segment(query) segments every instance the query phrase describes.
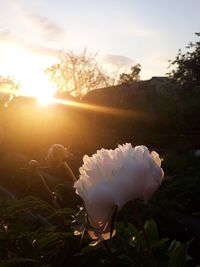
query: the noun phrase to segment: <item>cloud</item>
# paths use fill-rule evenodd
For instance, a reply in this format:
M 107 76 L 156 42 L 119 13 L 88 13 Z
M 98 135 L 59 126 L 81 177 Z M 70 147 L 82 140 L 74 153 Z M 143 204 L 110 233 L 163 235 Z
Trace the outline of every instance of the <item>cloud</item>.
M 131 35 L 139 37 L 146 38 L 151 37 L 156 35 L 156 32 L 152 30 L 142 28 L 138 27 L 133 27 L 133 28 L 129 30 Z
M 46 56 L 57 57 L 59 52 L 58 49 L 57 49 L 43 45 L 40 44 L 27 41 L 25 39 L 21 38 L 18 36 L 13 34 L 11 31 L 7 30 L 0 30 L 0 41 L 4 43 L 12 43 L 20 47 L 29 51 L 30 52 L 42 55 L 42 56 Z
M 65 34 L 65 30 L 57 23 L 46 17 L 37 14 L 34 14 L 26 16 L 26 18 L 35 28 L 41 32 L 48 41 L 54 40 L 62 38 Z
M 132 59 L 128 57 L 120 55 L 108 54 L 103 56 L 102 57 L 101 59 L 102 63 L 103 63 L 111 65 L 118 67 L 130 67 L 134 65 L 135 63 L 136 62 Z
M 54 48 L 49 47 L 37 44 L 31 43 L 26 43 L 28 42 L 24 43 L 23 42 L 24 49 L 25 47 L 28 51 L 29 50 L 34 53 L 41 54 L 42 56 L 46 56 L 57 57 L 59 53 L 59 50 Z

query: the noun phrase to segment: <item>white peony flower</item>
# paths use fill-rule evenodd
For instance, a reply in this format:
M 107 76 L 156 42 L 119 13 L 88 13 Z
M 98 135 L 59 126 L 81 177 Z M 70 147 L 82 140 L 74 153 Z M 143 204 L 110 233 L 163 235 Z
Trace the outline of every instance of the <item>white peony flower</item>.
M 150 153 L 147 147 L 141 146 L 131 147 L 133 146 L 129 143 L 123 145 L 119 145 L 115 150 L 110 150 L 102 149 L 90 157 L 86 155 L 83 158 L 83 164 L 80 170 L 80 176 L 79 180 L 75 182 L 74 186 L 78 195 L 83 198 L 90 222 L 93 227 L 101 230 L 103 234 L 110 231 L 107 229 L 110 224 L 111 218 L 117 205 L 119 211 L 126 203 L 139 199 L 146 201 L 150 200 L 149 199 L 160 185 L 163 179 L 164 173 L 161 167 L 161 160 L 158 154 L 154 151 Z

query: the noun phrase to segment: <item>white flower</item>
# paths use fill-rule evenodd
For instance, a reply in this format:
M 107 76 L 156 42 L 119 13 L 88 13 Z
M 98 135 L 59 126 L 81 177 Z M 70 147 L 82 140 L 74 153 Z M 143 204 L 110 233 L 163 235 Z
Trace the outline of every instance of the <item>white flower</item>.
M 131 147 L 133 146 L 129 143 L 123 145 L 119 145 L 115 150 L 108 150 L 104 149 L 98 150 L 96 154 L 92 155 L 92 157 L 85 155 L 83 159 L 83 164 L 80 170 L 80 179 L 73 185 L 76 189 L 76 193 L 80 195 L 83 199 L 88 213 L 90 222 L 92 226 L 98 229 L 103 229 L 104 232 L 110 222 L 111 217 L 117 205 L 119 211 L 126 203 L 142 198 L 146 203 L 160 185 L 163 179 L 164 173 L 161 167 L 161 161 L 158 154 L 154 151 L 150 153 L 147 147 L 141 146 Z
M 54 144 L 49 148 L 48 153 L 46 158 L 50 165 L 57 166 L 61 165 L 64 161 L 65 162 L 70 155 L 70 154 L 66 148 L 63 145 L 59 144 Z

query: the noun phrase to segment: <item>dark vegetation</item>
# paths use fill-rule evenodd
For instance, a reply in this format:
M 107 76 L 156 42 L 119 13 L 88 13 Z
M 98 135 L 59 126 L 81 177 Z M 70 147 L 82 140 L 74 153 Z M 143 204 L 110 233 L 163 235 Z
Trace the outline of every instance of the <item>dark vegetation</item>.
M 34 99 L 19 97 L 14 98 L 7 107 L 0 106 L 0 139 L 1 143 L 0 156 L 0 252 L 1 266 L 150 266 L 150 261 L 147 255 L 143 238 L 130 204 L 116 217 L 117 234 L 113 239 L 94 246 L 86 233 L 83 239 L 79 236 L 74 236 L 73 230 L 80 226 L 81 213 L 79 219 L 72 224 L 73 217 L 78 211 L 77 205 L 81 205 L 81 201 L 75 194 L 64 169 L 49 167 L 45 159 L 49 146 L 54 143 L 60 143 L 67 147 L 72 154 L 68 161 L 75 174 L 78 175 L 84 153 L 90 155 L 102 147 L 107 148 L 114 148 L 119 144 L 130 142 L 134 145 L 145 144 L 151 150 L 155 149 L 163 159 L 162 165 L 165 172 L 165 179 L 161 187 L 146 207 L 139 205 L 147 234 L 151 243 L 157 266 L 177 267 L 182 266 L 197 266 L 200 262 L 199 250 L 200 246 L 200 157 L 195 157 L 195 151 L 200 148 L 200 90 L 198 78 L 184 82 L 176 78 L 186 58 L 180 55 L 174 61 L 179 67 L 171 75 L 174 79 L 155 77 L 148 81 L 132 81 L 131 84 L 124 83 L 120 85 L 91 91 L 79 102 L 80 106 L 66 105 L 54 105 L 47 107 L 39 107 Z M 59 207 L 55 203 L 40 180 L 36 172 L 28 168 L 28 162 L 32 159 L 36 159 L 42 167 L 41 171 L 49 186 L 56 194 Z M 191 71 L 198 71 L 199 57 L 195 62 L 191 53 L 184 65 L 190 76 Z M 199 54 L 199 42 L 192 46 Z M 193 60 L 191 64 L 187 62 Z

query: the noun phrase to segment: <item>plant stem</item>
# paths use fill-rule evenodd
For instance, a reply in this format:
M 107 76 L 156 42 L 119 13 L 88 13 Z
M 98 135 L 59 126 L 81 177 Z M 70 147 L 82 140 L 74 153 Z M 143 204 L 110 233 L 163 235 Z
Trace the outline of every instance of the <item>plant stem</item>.
M 151 266 L 154 267 L 156 266 L 156 263 L 155 258 L 153 254 L 152 249 L 149 238 L 148 237 L 144 227 L 144 224 L 140 215 L 138 211 L 137 206 L 135 206 L 135 210 L 136 218 L 138 224 L 142 232 L 145 243 L 147 248 L 147 252 L 150 260 L 151 262 Z
M 53 195 L 53 192 L 52 191 L 47 184 L 44 178 L 38 169 L 37 170 L 37 174 L 41 180 L 46 189 L 52 198 Z
M 56 198 L 56 196 L 54 192 L 50 189 L 44 178 L 38 169 L 37 168 L 37 173 L 43 184 L 50 195 L 50 196 L 52 199 L 52 201 L 54 205 L 57 210 L 60 210 L 61 208 Z M 66 220 L 64 215 L 62 214 L 60 214 L 60 218 L 61 217 L 63 221 L 65 226 L 68 226 L 68 224 Z
M 65 167 L 73 182 L 76 182 L 77 181 L 76 177 L 73 172 L 72 170 L 66 161 L 65 160 L 64 165 Z

